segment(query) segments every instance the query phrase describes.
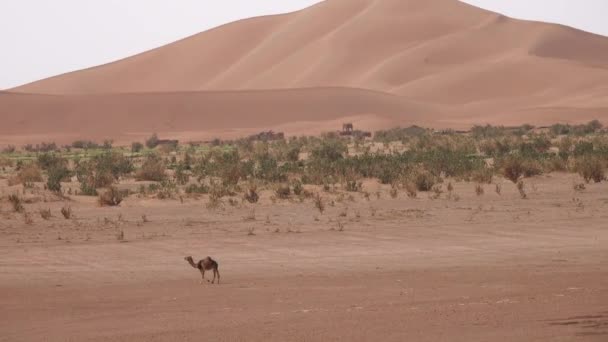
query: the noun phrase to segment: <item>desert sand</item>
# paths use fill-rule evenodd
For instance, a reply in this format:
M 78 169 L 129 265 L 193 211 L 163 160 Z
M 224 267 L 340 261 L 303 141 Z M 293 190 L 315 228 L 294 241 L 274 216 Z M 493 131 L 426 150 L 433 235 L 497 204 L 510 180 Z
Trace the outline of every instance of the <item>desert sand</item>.
M 250 204 L 235 195 L 214 209 L 207 194 L 162 200 L 136 191 L 143 184 L 130 177 L 115 184 L 134 192 L 116 207 L 99 207 L 96 197 L 71 195 L 82 186 L 74 180 L 60 184 L 69 196 L 61 198 L 44 189 L 45 183 L 9 186 L 10 175 L 3 167 L 0 190 L 0 341 L 436 341 L 457 342 L 564 341 L 608 341 L 608 182 L 584 185 L 579 174 L 552 172 L 526 179 L 526 200 L 513 183 L 497 176 L 498 187 L 445 179 L 454 183 L 453 194 L 420 192 L 415 199 L 374 179 L 365 179 L 362 191 L 323 190 L 318 186 L 304 185 L 328 204 L 321 214 L 309 199 L 276 200 L 270 187 L 261 189 L 259 203 Z M 514 125 L 528 123 L 540 126 L 561 122 L 575 123 L 608 119 L 608 38 L 557 25 L 515 20 L 452 0 L 328 0 L 299 12 L 238 21 L 124 60 L 47 79 L 0 92 L 0 145 L 111 139 L 118 145 L 144 140 L 153 132 L 182 141 L 240 137 L 270 129 L 292 135 L 312 135 L 340 129 L 343 122 L 354 122 L 355 128 L 370 131 L 414 124 L 428 127 L 465 129 L 478 124 Z M 183 260 L 190 254 L 197 260 L 209 255 L 219 262 L 221 284 L 200 283 L 200 274 Z M 25 214 L 16 212 L 5 198 L 16 193 L 24 198 Z M 74 216 L 65 220 L 60 210 L 71 206 Z M 39 211 L 49 208 L 52 216 L 45 220 Z M 23 156 L 12 152 L 5 155 L 18 161 Z
M 24 136 L 60 140 L 66 131 L 84 138 L 88 135 L 104 136 L 118 141 L 132 139 L 133 133 L 157 131 L 162 134 L 194 139 L 211 136 L 228 137 L 232 134 L 269 129 L 284 129 L 287 134 L 298 134 L 304 128 L 293 123 L 315 121 L 315 131 L 328 127 L 328 120 L 351 120 L 365 114 L 369 126 L 387 128 L 396 125 L 426 124 L 435 127 L 461 128 L 484 123 L 511 125 L 527 123 L 541 125 L 558 121 L 576 123 L 608 118 L 608 38 L 558 25 L 515 20 L 453 0 L 328 0 L 304 10 L 288 14 L 253 18 L 224 25 L 163 47 L 112 63 L 27 84 L 0 94 L 3 139 L 21 142 Z
M 444 193 L 438 200 L 422 195 L 413 200 L 402 193 L 395 199 L 388 195 L 388 187 L 369 180 L 363 187 L 374 194 L 369 201 L 357 193 L 353 199 L 338 200 L 340 193 L 322 195 L 337 202 L 321 215 L 310 202 L 280 201 L 274 205 L 265 191 L 258 205 L 242 204 L 209 210 L 197 199 L 170 200 L 130 197 L 118 208 L 96 208 L 95 198 L 72 196 L 73 219 L 65 220 L 58 211 L 65 202 L 41 201 L 26 205 L 28 211 L 49 207 L 54 215 L 48 222 L 36 216 L 30 226 L 4 206 L 0 230 L 0 328 L 2 341 L 177 341 L 313 341 L 605 341 L 608 336 L 608 273 L 605 266 L 608 255 L 606 183 L 588 185 L 584 192 L 573 192 L 571 183 L 579 181 L 578 175 L 552 174 L 528 180 L 529 198 L 523 201 L 512 183 L 503 180 L 501 196 L 488 184 L 484 196 L 476 196 L 473 183 L 455 183 L 454 192 L 460 200 L 449 199 Z M 220 262 L 221 284 L 199 284 L 200 274 L 182 259 L 189 254 L 198 259 L 210 254 Z

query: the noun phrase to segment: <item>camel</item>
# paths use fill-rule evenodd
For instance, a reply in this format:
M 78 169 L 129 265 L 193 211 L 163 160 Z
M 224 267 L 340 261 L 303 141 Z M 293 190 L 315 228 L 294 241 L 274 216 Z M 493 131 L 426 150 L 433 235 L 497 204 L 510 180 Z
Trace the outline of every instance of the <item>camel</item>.
M 209 256 L 201 260 L 196 263 L 194 263 L 192 256 L 188 256 L 184 258 L 192 267 L 198 269 L 201 273 L 202 277 L 201 284 L 205 279 L 205 270 L 213 270 L 213 279 L 211 282 L 213 285 L 217 274 L 218 285 L 220 282 L 220 276 L 218 268 L 219 264 Z M 209 280 L 206 281 L 209 282 Z

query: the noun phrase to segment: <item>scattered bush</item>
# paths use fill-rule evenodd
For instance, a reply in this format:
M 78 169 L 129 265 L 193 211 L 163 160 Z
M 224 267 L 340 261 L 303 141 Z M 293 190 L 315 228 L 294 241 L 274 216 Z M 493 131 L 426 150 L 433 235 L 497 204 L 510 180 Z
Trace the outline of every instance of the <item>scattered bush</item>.
M 2 151 L 2 153 L 9 154 L 11 154 L 15 152 L 16 151 L 16 147 L 13 145 L 7 145 Z
M 21 198 L 17 195 L 16 194 L 12 194 L 8 196 L 8 199 L 11 204 L 13 211 L 16 212 L 20 213 L 25 211 Z
M 577 159 L 575 169 L 584 179 L 588 183 L 592 180 L 597 183 L 598 183 L 606 179 L 605 170 L 605 162 L 598 157 L 586 156 Z
M 427 192 L 425 191 L 430 191 L 437 182 L 437 178 L 433 174 L 426 170 L 422 169 L 419 169 L 413 173 L 411 182 L 412 181 L 418 191 Z
M 485 191 L 484 192 L 484 188 L 482 184 L 476 184 L 475 189 L 476 195 L 479 196 L 483 195 Z
M 314 200 L 315 207 L 318 209 L 321 214 L 323 213 L 325 209 L 325 205 L 323 199 L 319 193 L 317 193 L 314 197 L 313 202 Z
M 519 192 L 522 199 L 527 199 L 527 195 L 525 191 L 525 184 L 522 179 L 517 182 L 517 188 Z
M 485 167 L 474 171 L 471 177 L 473 181 L 483 184 L 491 184 L 493 179 L 493 171 L 489 168 Z
M 209 187 L 204 184 L 198 184 L 200 185 L 194 184 L 190 184 L 184 190 L 186 194 L 208 194 L 210 190 Z
M 51 211 L 48 207 L 47 209 L 40 209 L 39 212 L 40 216 L 45 220 L 50 220 L 51 216 L 52 217 Z
M 283 199 L 287 199 L 289 198 L 291 194 L 291 190 L 289 186 L 290 185 L 283 184 L 281 185 L 279 185 L 275 191 L 276 194 L 278 198 Z
M 293 191 L 295 195 L 300 196 L 303 194 L 304 190 L 303 186 L 301 181 L 297 180 L 293 182 Z
M 73 214 L 72 215 L 72 210 L 70 206 L 65 206 L 61 208 L 61 213 L 65 219 L 69 219 L 72 218 Z
M 159 142 L 159 139 L 156 133 L 153 133 L 145 142 L 146 147 L 150 149 L 153 149 L 158 146 Z
M 41 169 L 36 165 L 31 163 L 25 165 L 21 167 L 16 176 L 10 178 L 8 182 L 9 186 L 11 186 L 19 184 L 23 184 L 27 187 L 31 186 L 35 182 L 41 182 L 43 181 Z
M 47 188 L 51 191 L 56 192 L 61 192 L 61 182 L 65 179 L 69 177 L 71 173 L 66 167 L 61 166 L 57 166 L 52 168 L 48 170 Z
M 414 183 L 410 181 L 409 181 L 405 183 L 405 189 L 408 197 L 411 198 L 416 198 L 417 196 L 417 185 Z
M 162 158 L 156 154 L 152 153 L 147 155 L 140 169 L 136 171 L 136 176 L 137 180 L 144 181 L 162 181 L 165 177 L 165 164 Z
M 259 196 L 257 192 L 257 188 L 255 185 L 251 185 L 247 191 L 244 196 L 245 200 L 246 200 L 250 203 L 257 203 L 259 199 Z
M 84 140 L 76 140 L 78 141 L 74 141 L 71 145 L 72 148 L 85 149 L 94 149 L 99 148 L 99 145 L 96 143 L 92 141 Z
M 131 145 L 131 152 L 136 153 L 138 153 L 142 151 L 144 147 L 144 145 L 142 143 L 138 142 L 133 142 Z
M 114 187 L 110 187 L 110 188 L 103 192 L 99 194 L 99 198 L 98 198 L 100 206 L 118 206 L 123 200 L 123 193 L 121 193 L 118 189 Z

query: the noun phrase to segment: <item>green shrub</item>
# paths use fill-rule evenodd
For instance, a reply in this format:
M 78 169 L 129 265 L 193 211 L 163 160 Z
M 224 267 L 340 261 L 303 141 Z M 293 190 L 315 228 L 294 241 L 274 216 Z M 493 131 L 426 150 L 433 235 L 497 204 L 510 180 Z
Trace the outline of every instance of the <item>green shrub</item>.
M 61 182 L 65 179 L 70 176 L 70 172 L 66 167 L 60 166 L 56 166 L 51 168 L 48 172 L 47 187 L 50 191 L 59 192 L 61 191 Z
M 66 159 L 60 156 L 53 153 L 42 153 L 37 157 L 37 162 L 40 168 L 44 170 L 48 170 L 52 168 L 66 168 L 68 163 Z

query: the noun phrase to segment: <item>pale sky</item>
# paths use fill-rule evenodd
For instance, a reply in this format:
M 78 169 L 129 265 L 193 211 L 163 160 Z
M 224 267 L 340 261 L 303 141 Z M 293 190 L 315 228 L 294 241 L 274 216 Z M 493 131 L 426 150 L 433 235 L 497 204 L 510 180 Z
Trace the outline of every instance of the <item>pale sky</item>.
M 4 89 L 62 73 L 105 63 L 154 48 L 228 22 L 248 17 L 294 11 L 314 4 L 320 0 L 51 0 L 0 0 L 0 89 Z M 608 0 L 465 0 L 470 3 L 514 17 L 560 23 L 608 36 Z

